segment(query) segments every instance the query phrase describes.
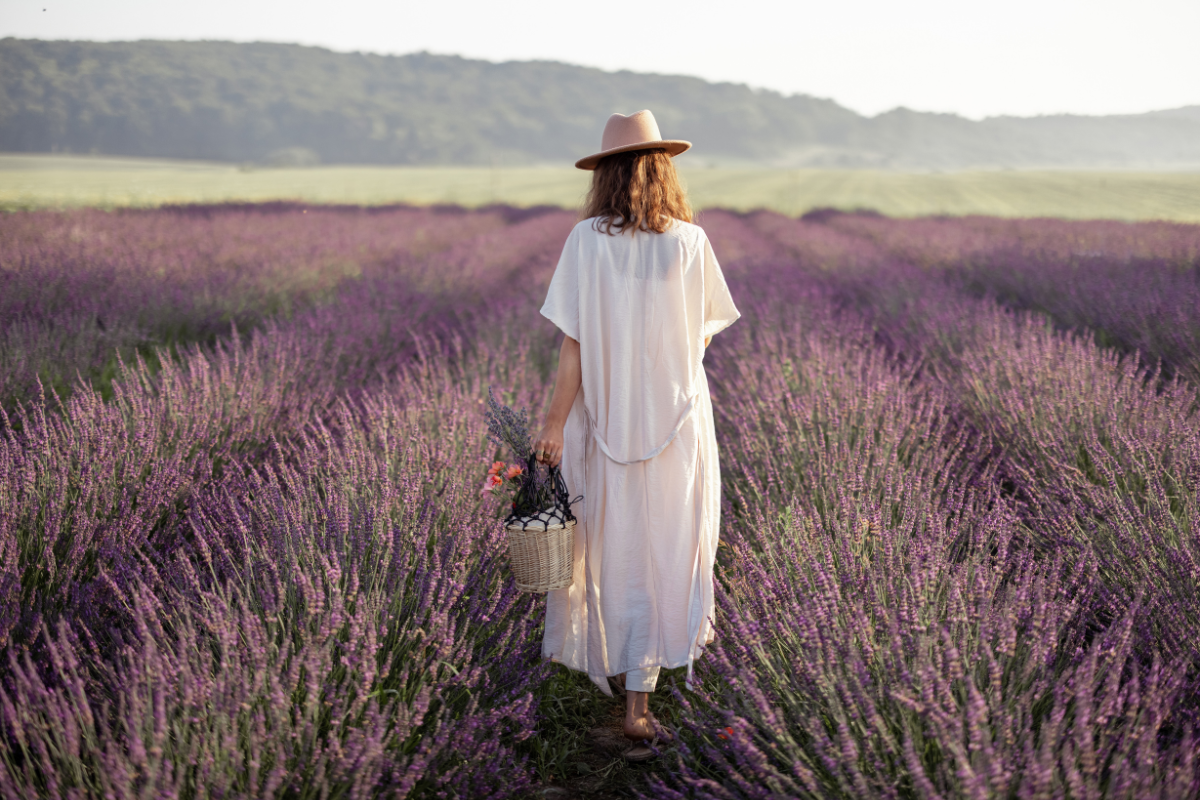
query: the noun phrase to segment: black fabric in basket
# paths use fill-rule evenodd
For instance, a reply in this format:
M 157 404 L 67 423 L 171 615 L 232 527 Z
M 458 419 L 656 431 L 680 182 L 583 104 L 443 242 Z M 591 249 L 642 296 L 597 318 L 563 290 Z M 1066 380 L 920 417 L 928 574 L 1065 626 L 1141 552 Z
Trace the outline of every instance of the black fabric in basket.
M 505 528 L 530 530 L 534 523 L 541 525 L 537 530 L 547 530 L 557 524 L 565 525 L 576 520 L 571 510 L 571 503 L 579 501 L 583 496 L 576 497 L 573 502 L 558 467 L 541 465 L 532 454 L 527 461 L 524 484 L 515 497 L 513 511 L 504 519 Z M 547 469 L 547 475 L 543 479 L 538 470 Z M 526 513 L 518 513 L 518 509 L 523 509 Z

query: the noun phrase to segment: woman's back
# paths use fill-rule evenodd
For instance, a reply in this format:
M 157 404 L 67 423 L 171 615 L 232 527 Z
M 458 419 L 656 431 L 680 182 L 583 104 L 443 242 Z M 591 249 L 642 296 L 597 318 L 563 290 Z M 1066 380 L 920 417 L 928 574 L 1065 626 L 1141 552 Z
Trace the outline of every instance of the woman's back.
M 678 221 L 664 233 L 626 231 L 615 236 L 600 231 L 592 218 L 578 223 L 568 239 L 543 312 L 565 330 L 573 330 L 581 348 L 584 401 L 593 426 L 613 458 L 622 461 L 639 460 L 663 444 L 675 429 L 699 390 L 705 321 L 706 281 L 720 280 L 719 269 L 701 227 Z M 736 310 L 726 310 L 725 319 L 736 319 Z

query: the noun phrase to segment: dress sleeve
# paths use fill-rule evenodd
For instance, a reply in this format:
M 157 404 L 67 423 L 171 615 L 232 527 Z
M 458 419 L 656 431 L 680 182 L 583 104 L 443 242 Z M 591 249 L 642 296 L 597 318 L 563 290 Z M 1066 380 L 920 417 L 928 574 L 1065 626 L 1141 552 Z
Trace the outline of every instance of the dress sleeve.
M 704 310 L 702 336 L 708 338 L 725 329 L 740 317 L 740 313 L 736 308 L 710 242 L 704 237 L 703 271 L 704 279 Z
M 579 291 L 578 236 L 574 230 L 566 242 L 552 278 L 544 304 L 540 310 L 541 314 L 552 322 L 569 337 L 579 341 Z

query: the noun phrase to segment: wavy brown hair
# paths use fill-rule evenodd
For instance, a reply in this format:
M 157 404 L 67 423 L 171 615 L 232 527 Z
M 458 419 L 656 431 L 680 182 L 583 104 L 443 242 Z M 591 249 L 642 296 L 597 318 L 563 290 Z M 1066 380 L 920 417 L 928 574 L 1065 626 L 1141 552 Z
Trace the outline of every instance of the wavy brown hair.
M 601 159 L 596 168 L 582 214 L 583 219 L 598 217 L 596 229 L 607 234 L 622 233 L 627 228 L 649 232 L 662 233 L 669 229 L 674 219 L 692 223 L 693 213 L 671 158 L 664 149 L 656 148 L 618 153 Z

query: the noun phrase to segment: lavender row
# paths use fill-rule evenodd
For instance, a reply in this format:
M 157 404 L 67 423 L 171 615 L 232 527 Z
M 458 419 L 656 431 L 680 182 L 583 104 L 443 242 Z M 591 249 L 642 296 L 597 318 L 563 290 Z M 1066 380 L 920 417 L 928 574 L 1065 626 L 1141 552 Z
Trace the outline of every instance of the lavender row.
M 538 214 L 441 249 L 423 267 L 376 274 L 343 286 L 334 300 L 285 320 L 270 320 L 254 334 L 162 356 L 157 370 L 139 362 L 121 370 L 108 402 L 85 384 L 55 412 L 47 399 L 36 397 L 5 424 L 2 537 L 6 579 L 4 634 L 12 639 L 2 711 L 6 792 L 132 796 L 148 786 L 169 797 L 210 787 L 231 797 L 287 794 L 312 785 L 324 792 L 475 795 L 519 793 L 530 779 L 515 748 L 536 724 L 531 691 L 542 673 L 528 599 L 519 598 L 500 566 L 498 532 L 462 462 L 485 464 L 494 453 L 475 424 L 486 385 L 529 387 L 528 405 L 540 405 L 549 351 L 536 342 L 511 338 L 528 310 L 515 301 L 528 282 L 546 282 L 569 216 Z M 466 337 L 474 324 L 487 332 L 482 342 Z
M 1045 313 L 1061 327 L 1093 333 L 1102 345 L 1142 354 L 1143 358 L 1200 385 L 1200 323 L 1195 310 L 1200 307 L 1200 226 L 1174 223 L 1128 223 L 1112 221 L 1015 220 L 975 217 L 955 219 L 894 220 L 872 215 L 826 213 L 795 221 L 762 212 L 753 217 L 755 226 L 808 265 L 854 272 L 891 261 L 937 275 L 968 295 L 994 298 L 1008 307 Z
M 974 299 L 929 271 L 883 257 L 868 270 L 812 278 L 826 294 L 825 308 L 847 308 L 868 318 L 873 340 L 899 361 L 914 365 L 922 383 L 939 386 L 957 405 L 960 422 L 990 436 L 1001 464 L 996 480 L 1014 501 L 1023 529 L 1047 552 L 1087 550 L 1099 560 L 1105 599 L 1095 601 L 1095 624 L 1104 626 L 1137 601 L 1145 603 L 1142 652 L 1154 651 L 1182 663 L 1200 665 L 1200 511 L 1200 403 L 1195 384 L 1179 375 L 1164 376 L 1161 366 L 1107 347 L 1091 332 L 1062 332 L 1041 314 L 1009 311 L 987 300 Z M 1189 713 L 1200 711 L 1193 700 Z
M 525 790 L 531 778 L 517 744 L 537 727 L 533 690 L 546 670 L 538 657 L 537 618 L 529 596 L 517 594 L 503 567 L 501 534 L 464 464 L 484 464 L 494 454 L 482 428 L 478 399 L 490 384 L 530 387 L 533 393 L 510 399 L 538 407 L 542 382 L 531 362 L 506 356 L 539 348 L 511 331 L 456 366 L 430 364 L 353 402 L 337 401 L 324 422 L 312 418 L 287 442 L 273 441 L 268 453 L 232 457 L 225 470 L 190 493 L 175 532 L 183 540 L 171 553 L 125 554 L 143 562 L 135 575 L 117 576 L 117 564 L 99 568 L 98 581 L 108 594 L 104 619 L 66 614 L 43 624 L 45 637 L 33 651 L 9 650 L 8 678 L 0 697 L 0 731 L 5 739 L 0 785 L 11 796 L 190 796 L 199 792 L 233 797 L 287 796 L 313 790 L 350 796 L 508 796 Z
M 330 299 L 345 282 L 373 276 L 397 277 L 420 271 L 424 262 L 453 243 L 504 228 L 515 213 L 509 209 L 470 214 L 456 209 L 346 209 L 279 204 L 265 207 L 235 206 L 148 211 L 35 212 L 0 216 L 0 406 L 37 394 L 37 383 L 64 395 L 72 390 L 77 377 L 106 385 L 118 370 L 117 356 L 133 361 L 134 354 L 229 336 L 232 325 L 246 332 L 273 318 L 282 318 Z
M 971 422 L 976 417 L 957 389 L 919 363 L 897 364 L 876 344 L 868 321 L 831 314 L 835 293 L 760 270 L 757 330 L 714 347 L 713 381 L 724 440 L 726 490 L 730 494 L 720 596 L 722 637 L 704 660 L 702 691 L 679 697 L 689 715 L 676 774 L 654 785 L 655 796 L 689 797 L 868 796 L 1186 796 L 1200 789 L 1195 749 L 1194 653 L 1143 634 L 1157 616 L 1176 634 L 1189 631 L 1196 574 L 1172 573 L 1178 581 L 1156 599 L 1152 575 L 1135 575 L 1140 592 L 1118 608 L 1112 582 L 1113 551 L 1084 541 L 1031 537 L 1029 508 L 1005 486 L 1025 448 Z M 971 309 L 1000 328 L 980 337 L 1013 355 L 1004 336 L 1022 331 L 1021 322 L 981 304 Z M 1127 537 L 1123 556 L 1151 560 L 1162 540 Z M 1141 416 L 1161 420 L 1179 415 L 1179 407 L 1143 395 Z M 781 324 L 771 307 L 788 302 L 801 321 Z M 1085 362 L 1107 356 L 1090 344 L 1074 356 Z M 1078 346 L 1048 330 L 1050 344 Z M 1041 379 L 1053 384 L 1056 373 L 1046 368 Z
M 329 303 L 284 320 L 271 320 L 250 335 L 181 349 L 177 357 L 163 353 L 153 368 L 141 361 L 120 366 L 107 399 L 84 383 L 64 402 L 40 395 L 28 398 L 25 407 L 0 420 L 0 643 L 22 642 L 35 635 L 45 614 L 88 614 L 104 607 L 93 594 L 105 590 L 95 581 L 100 568 L 134 569 L 140 553 L 152 560 L 176 548 L 182 517 L 197 490 L 219 477 L 236 458 L 268 452 L 273 440 L 287 441 L 329 413 L 338 397 L 352 398 L 425 363 L 452 360 L 475 347 L 473 325 L 492 338 L 494 323 L 530 317 L 520 298 L 527 285 L 546 284 L 570 216 L 548 213 L 451 245 L 419 269 L 355 281 Z

